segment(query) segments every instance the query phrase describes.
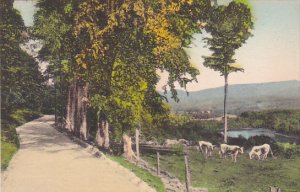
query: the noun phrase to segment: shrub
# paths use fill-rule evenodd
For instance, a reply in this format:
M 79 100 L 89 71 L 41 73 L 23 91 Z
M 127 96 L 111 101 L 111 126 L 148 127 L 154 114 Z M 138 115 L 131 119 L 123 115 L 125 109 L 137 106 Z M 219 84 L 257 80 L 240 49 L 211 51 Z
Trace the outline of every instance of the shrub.
M 39 117 L 40 115 L 40 113 L 33 111 L 32 111 L 28 109 L 19 109 L 17 110 L 13 113 L 10 115 L 13 120 L 18 124 L 16 125 L 20 125 L 25 123 L 29 121 Z
M 289 159 L 293 158 L 295 156 L 300 155 L 300 146 L 296 145 L 297 144 L 283 143 L 276 143 L 275 149 L 274 149 L 276 153 L 277 153 L 282 156 Z
M 229 136 L 228 140 L 228 144 L 230 145 L 233 145 L 244 146 L 247 141 L 247 139 L 241 136 L 237 137 L 239 138 L 230 138 Z

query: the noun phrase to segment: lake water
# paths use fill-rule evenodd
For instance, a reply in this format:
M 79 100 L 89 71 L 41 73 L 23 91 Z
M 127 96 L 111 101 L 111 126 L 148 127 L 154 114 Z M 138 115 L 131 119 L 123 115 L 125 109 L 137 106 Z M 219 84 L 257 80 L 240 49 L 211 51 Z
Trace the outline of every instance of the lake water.
M 230 130 L 228 132 L 228 137 L 235 138 L 239 138 L 237 137 L 241 136 L 247 139 L 254 136 L 267 136 L 277 141 L 282 142 L 289 142 L 293 143 L 300 144 L 300 137 L 298 136 L 292 136 L 284 134 L 278 133 L 275 131 L 269 129 L 261 128 L 240 128 L 242 129 L 238 129 Z

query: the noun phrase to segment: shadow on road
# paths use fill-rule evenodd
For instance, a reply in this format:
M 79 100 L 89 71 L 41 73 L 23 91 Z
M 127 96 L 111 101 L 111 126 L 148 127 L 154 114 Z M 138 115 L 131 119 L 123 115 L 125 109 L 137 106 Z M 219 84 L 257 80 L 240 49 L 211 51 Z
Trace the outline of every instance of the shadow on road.
M 47 115 L 40 118 L 25 124 L 17 128 L 17 131 L 19 135 L 20 141 L 20 149 L 26 149 L 43 151 L 53 153 L 57 153 L 68 150 L 82 150 L 81 146 L 75 147 L 71 140 L 65 136 L 61 133 L 54 129 L 52 125 L 54 122 L 54 116 L 50 115 Z

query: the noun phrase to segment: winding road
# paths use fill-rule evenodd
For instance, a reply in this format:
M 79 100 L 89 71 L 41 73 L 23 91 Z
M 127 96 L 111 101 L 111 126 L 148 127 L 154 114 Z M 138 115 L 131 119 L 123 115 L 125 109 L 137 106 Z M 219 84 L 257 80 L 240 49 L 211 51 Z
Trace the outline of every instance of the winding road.
M 20 138 L 20 149 L 13 158 L 7 170 L 1 176 L 2 183 L 1 188 L 1 192 L 154 192 L 155 190 L 151 188 L 144 182 L 137 178 L 133 173 L 114 162 L 104 157 L 98 158 L 89 153 L 87 149 L 80 146 L 72 141 L 64 134 L 59 132 L 52 127 L 54 120 L 53 116 L 47 115 L 16 128 Z

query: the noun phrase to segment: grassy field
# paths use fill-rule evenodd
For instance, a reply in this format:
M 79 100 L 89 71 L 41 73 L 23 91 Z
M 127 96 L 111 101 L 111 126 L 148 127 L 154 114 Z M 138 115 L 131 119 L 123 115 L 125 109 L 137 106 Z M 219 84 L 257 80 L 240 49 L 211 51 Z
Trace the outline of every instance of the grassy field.
M 300 191 L 300 155 L 290 159 L 279 157 L 275 159 L 270 158 L 266 161 L 249 160 L 246 154 L 238 158 L 238 162 L 234 163 L 229 160 L 221 160 L 216 153 L 214 157 L 206 161 L 196 150 L 191 150 L 189 156 L 192 181 L 192 185 L 195 187 L 204 187 L 209 189 L 209 192 L 268 192 L 270 186 L 278 186 L 285 192 L 296 192 Z M 161 169 L 167 171 L 178 178 L 184 183 L 184 161 L 183 156 L 179 156 L 170 154 L 161 156 Z M 154 165 L 156 164 L 156 156 L 153 154 L 144 154 L 143 159 Z
M 156 189 L 157 192 L 164 192 L 165 190 L 164 185 L 159 177 L 155 176 L 148 172 L 140 168 L 124 159 L 123 157 L 119 156 L 107 156 L 112 160 L 118 162 L 119 164 L 133 172 L 138 177 L 145 182 L 149 184 L 148 185 Z

